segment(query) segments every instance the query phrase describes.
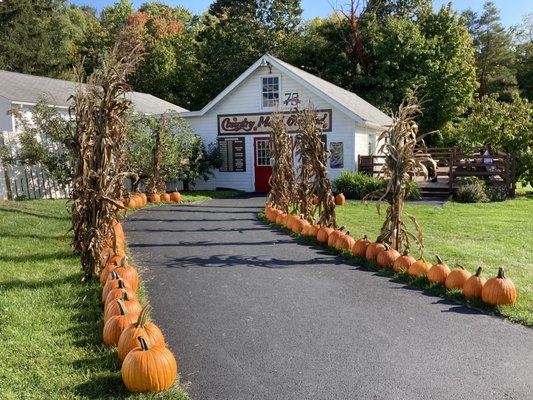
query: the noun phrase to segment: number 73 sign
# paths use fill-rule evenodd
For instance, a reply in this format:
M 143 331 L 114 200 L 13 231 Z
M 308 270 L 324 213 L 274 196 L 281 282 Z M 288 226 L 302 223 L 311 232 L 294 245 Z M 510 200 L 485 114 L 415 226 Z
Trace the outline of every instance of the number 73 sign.
M 284 95 L 284 99 L 283 104 L 286 106 L 295 106 L 299 105 L 300 101 L 298 92 L 285 92 Z

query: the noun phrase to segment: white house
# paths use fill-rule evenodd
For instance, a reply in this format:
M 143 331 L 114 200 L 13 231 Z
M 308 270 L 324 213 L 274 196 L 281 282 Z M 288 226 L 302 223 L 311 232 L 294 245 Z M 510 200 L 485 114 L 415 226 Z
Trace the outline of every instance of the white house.
M 311 104 L 317 111 L 331 156 L 328 167 L 329 176 L 336 179 L 342 171 L 356 171 L 358 155 L 374 154 L 376 149 L 376 137 L 391 120 L 387 115 L 355 94 L 282 61 L 266 53 L 200 111 L 185 112 L 181 114 L 204 139 L 206 143 L 217 142 L 223 158 L 223 166 L 214 172 L 214 178 L 206 182 L 198 181 L 196 188 L 231 188 L 246 191 L 269 191 L 268 180 L 271 173 L 269 150 L 269 116 L 275 111 L 286 112 L 286 123 L 290 132 L 295 132 L 296 128 L 290 111 L 298 104 L 302 107 Z
M 74 92 L 75 86 L 74 82 L 0 70 L 0 146 L 5 145 L 13 151 L 17 146 L 18 131 L 15 117 L 8 112 L 15 107 L 20 107 L 25 115 L 30 118 L 33 107 L 44 96 L 50 105 L 56 108 L 66 117 L 71 103 L 69 99 Z M 36 167 L 12 166 L 3 165 L 0 162 L 0 199 L 8 199 L 8 187 L 12 198 L 23 196 L 30 198 L 53 197 L 67 197 L 68 194 L 47 177 L 45 173 Z M 125 96 L 132 100 L 134 110 L 138 113 L 154 115 L 163 113 L 169 110 L 173 110 L 181 113 L 187 110 L 149 94 L 137 92 L 130 92 Z

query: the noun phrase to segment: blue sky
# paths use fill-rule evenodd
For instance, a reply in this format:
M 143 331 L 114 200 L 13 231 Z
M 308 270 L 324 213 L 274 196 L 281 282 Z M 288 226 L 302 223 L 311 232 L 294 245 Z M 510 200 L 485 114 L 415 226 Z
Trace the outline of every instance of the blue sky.
M 503 24 L 508 26 L 520 23 L 524 15 L 533 12 L 533 0 L 493 0 L 496 5 L 500 10 Z M 304 18 L 308 19 L 318 16 L 325 16 L 332 12 L 332 8 L 331 4 L 342 4 L 346 2 L 342 0 L 302 0 L 302 4 L 304 11 Z M 161 0 L 170 5 L 181 5 L 188 8 L 195 13 L 200 13 L 206 10 L 212 1 L 210 0 Z M 459 11 L 470 8 L 476 11 L 480 11 L 485 0 L 450 0 Z M 71 0 L 71 3 L 90 5 L 100 10 L 105 6 L 114 3 L 114 0 Z M 449 0 L 433 0 L 434 6 L 438 7 L 449 2 Z M 132 0 L 136 7 L 146 1 L 144 0 Z

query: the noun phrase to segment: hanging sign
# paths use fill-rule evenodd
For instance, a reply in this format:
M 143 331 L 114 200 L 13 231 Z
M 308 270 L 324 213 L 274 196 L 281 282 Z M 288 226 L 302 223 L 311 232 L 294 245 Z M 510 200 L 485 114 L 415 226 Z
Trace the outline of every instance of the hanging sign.
M 249 134 L 269 133 L 271 129 L 271 117 L 272 113 L 253 113 L 249 114 L 232 114 L 218 115 L 218 135 Z M 317 110 L 317 123 L 320 129 L 325 132 L 330 132 L 332 123 L 332 109 L 326 110 Z M 287 127 L 288 132 L 294 132 L 298 131 L 298 126 L 295 112 L 291 111 L 282 113 L 284 121 Z

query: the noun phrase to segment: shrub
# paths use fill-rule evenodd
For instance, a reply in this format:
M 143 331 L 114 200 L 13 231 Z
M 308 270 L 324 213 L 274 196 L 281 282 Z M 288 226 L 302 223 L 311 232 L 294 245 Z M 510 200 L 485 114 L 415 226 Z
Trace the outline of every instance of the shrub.
M 341 176 L 333 181 L 334 189 L 337 192 L 341 192 L 349 199 L 362 199 L 367 195 L 381 189 L 385 189 L 386 185 L 386 180 L 382 178 L 372 176 L 358 172 L 350 172 L 346 171 L 341 174 Z M 408 199 L 419 199 L 421 196 L 420 189 L 417 183 L 412 180 L 409 184 L 409 188 Z
M 487 196 L 491 202 L 497 202 L 506 200 L 509 194 L 506 188 L 501 186 L 488 186 L 487 184 L 485 191 Z
M 458 202 L 467 203 L 477 203 L 488 202 L 489 198 L 486 192 L 486 186 L 485 182 L 475 177 L 469 177 L 460 180 L 458 189 L 455 197 Z

